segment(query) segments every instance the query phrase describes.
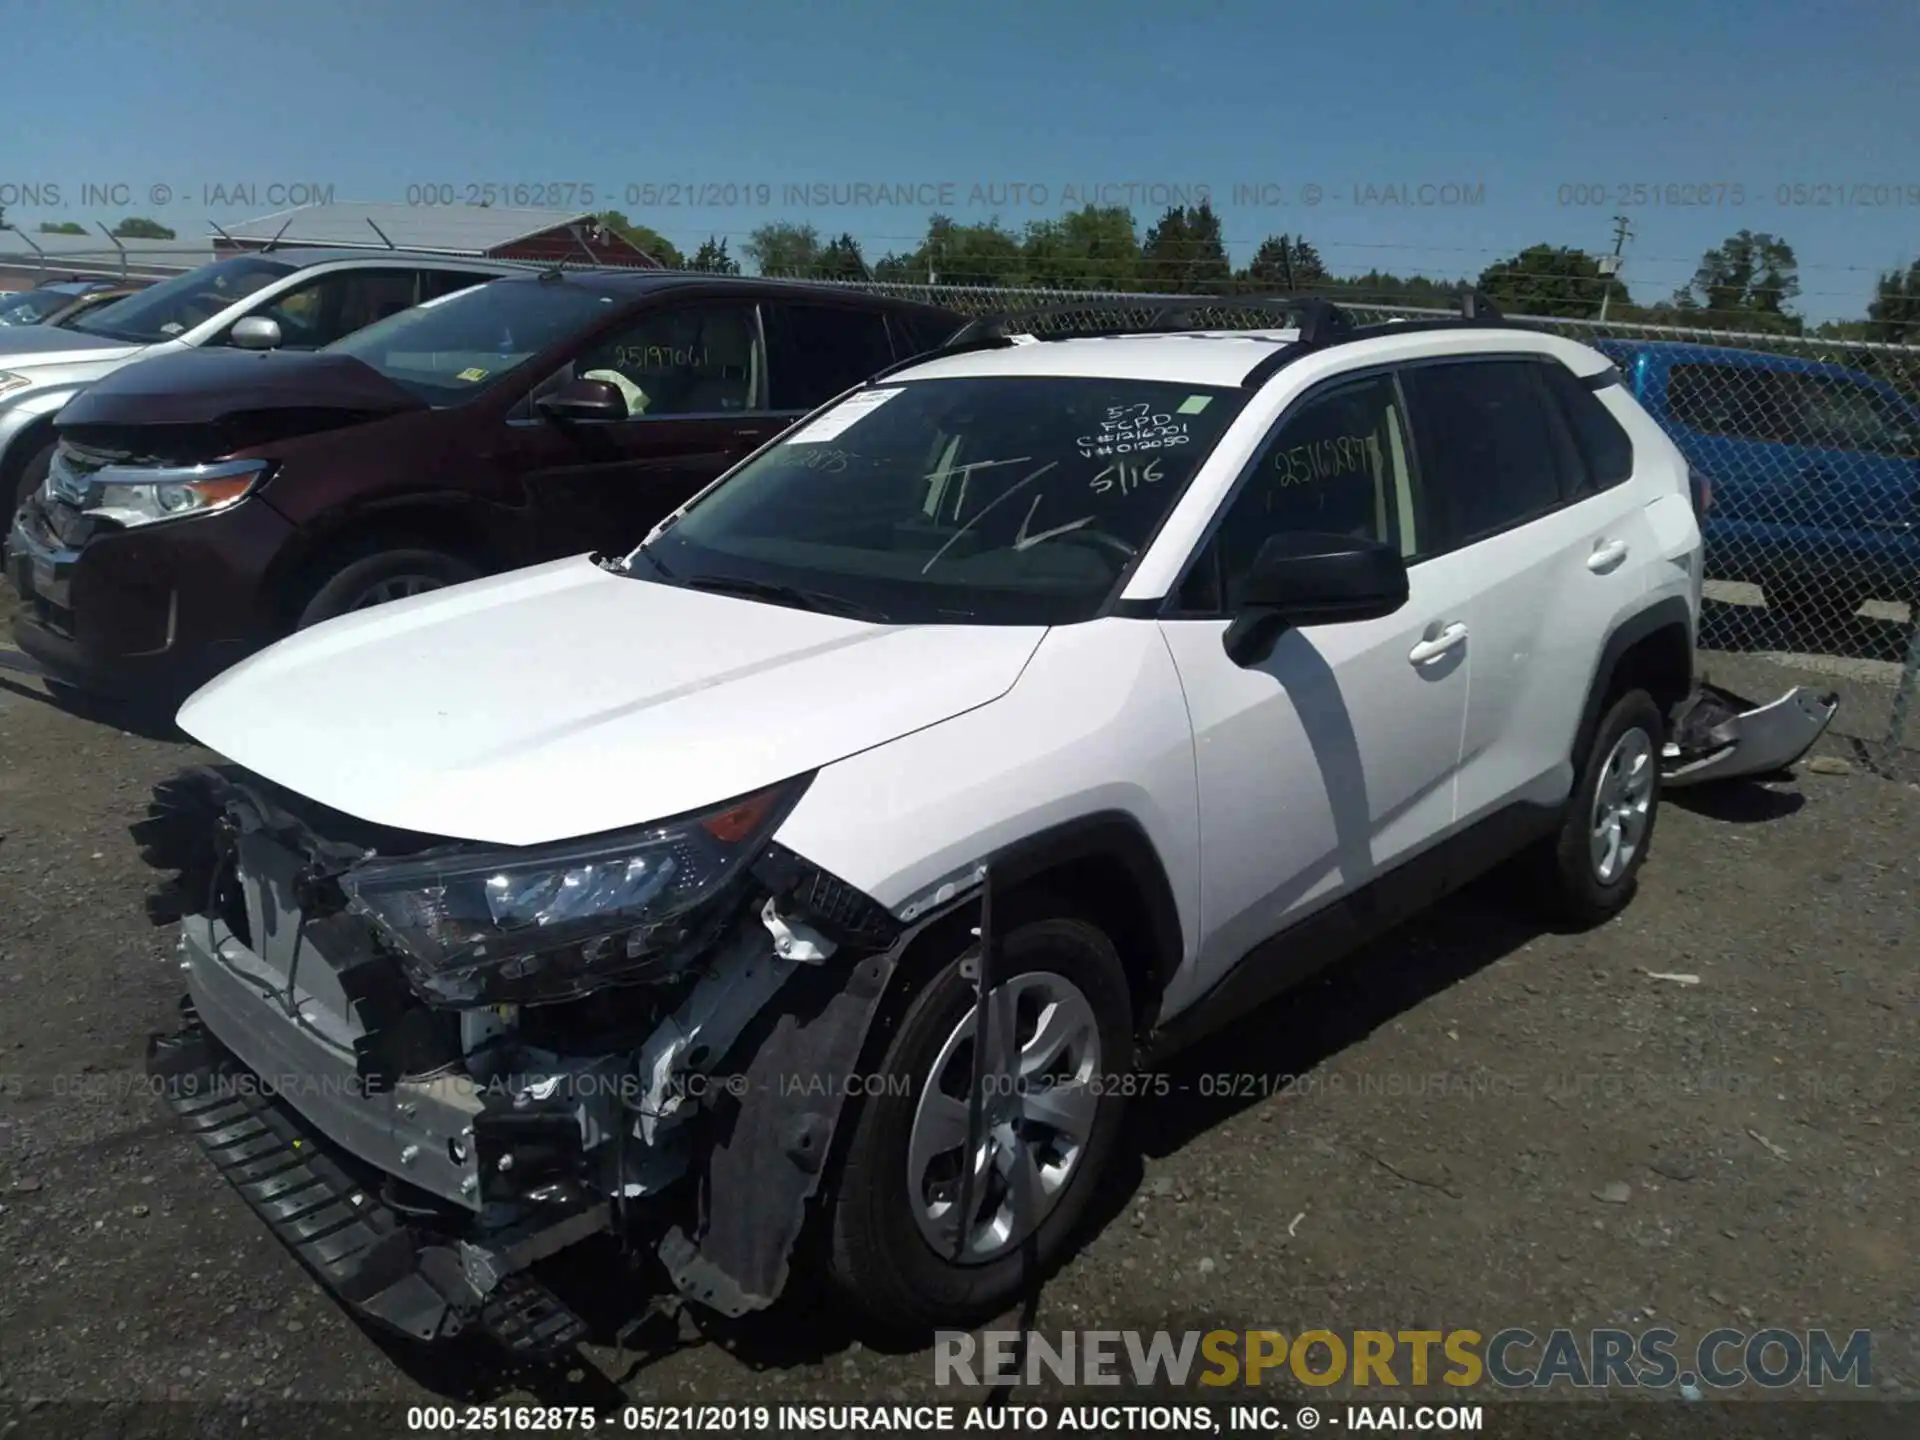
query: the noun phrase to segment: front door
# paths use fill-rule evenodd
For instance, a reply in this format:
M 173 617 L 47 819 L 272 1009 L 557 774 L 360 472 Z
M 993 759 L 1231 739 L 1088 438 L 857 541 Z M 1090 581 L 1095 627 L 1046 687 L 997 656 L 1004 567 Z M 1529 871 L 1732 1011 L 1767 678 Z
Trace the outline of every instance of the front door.
M 1337 897 L 1358 892 L 1444 837 L 1455 818 L 1455 776 L 1468 691 L 1467 607 L 1477 582 L 1471 563 L 1454 554 L 1422 560 L 1424 508 L 1412 480 L 1401 399 L 1390 374 L 1333 383 L 1299 401 L 1277 425 L 1180 590 L 1177 612 L 1160 622 L 1183 683 L 1193 729 L 1201 832 L 1203 944 L 1199 962 L 1166 1002 L 1170 1011 L 1209 987 L 1253 946 Z M 1226 656 L 1222 642 L 1238 592 L 1264 540 L 1285 530 L 1356 534 L 1395 544 L 1409 560 L 1410 600 L 1399 612 L 1377 620 L 1303 627 L 1287 632 L 1266 661 L 1243 670 Z
M 612 332 L 602 333 L 536 390 L 511 427 L 539 556 L 547 559 L 596 549 L 620 554 L 638 543 L 654 524 L 777 432 L 780 424 L 767 409 L 768 377 L 758 312 L 750 301 L 665 306 L 645 313 Z M 580 422 L 547 418 L 532 401 L 575 379 L 604 380 L 620 390 L 629 411 L 623 420 Z

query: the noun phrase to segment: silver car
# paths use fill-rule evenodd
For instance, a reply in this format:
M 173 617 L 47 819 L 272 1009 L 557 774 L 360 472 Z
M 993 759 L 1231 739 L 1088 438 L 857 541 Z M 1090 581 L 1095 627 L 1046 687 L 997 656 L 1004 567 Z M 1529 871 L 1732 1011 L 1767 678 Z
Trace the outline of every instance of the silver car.
M 0 331 L 0 516 L 10 517 L 45 478 L 54 446 L 53 417 L 80 389 L 131 362 L 174 351 L 217 345 L 256 349 L 315 349 L 394 312 L 503 274 L 524 273 L 527 266 L 404 252 L 312 249 L 243 254 L 173 277 L 81 317 L 68 327 L 23 326 Z

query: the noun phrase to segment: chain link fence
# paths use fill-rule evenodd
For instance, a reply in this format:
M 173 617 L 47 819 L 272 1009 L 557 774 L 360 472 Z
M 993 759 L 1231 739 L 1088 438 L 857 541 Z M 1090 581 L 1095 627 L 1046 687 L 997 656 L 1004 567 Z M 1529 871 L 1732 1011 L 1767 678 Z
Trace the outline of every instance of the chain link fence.
M 1684 452 L 1706 501 L 1707 602 L 1701 639 L 1710 668 L 1739 673 L 1747 660 L 1764 660 L 1793 673 L 1790 679 L 1842 689 L 1847 733 L 1864 762 L 1887 773 L 1920 774 L 1916 691 L 1920 675 L 1920 347 L 1515 315 L 1512 319 L 1595 346 L 1616 362 L 1634 393 Z M 1116 319 L 1143 326 L 1167 303 L 1192 304 L 1197 297 L 1108 291 L 839 282 L 949 308 L 970 316 L 1059 306 L 1035 328 L 1065 331 Z M 1179 321 L 1197 328 L 1273 328 L 1277 317 L 1224 296 Z M 1357 324 L 1443 316 L 1451 312 L 1333 298 Z

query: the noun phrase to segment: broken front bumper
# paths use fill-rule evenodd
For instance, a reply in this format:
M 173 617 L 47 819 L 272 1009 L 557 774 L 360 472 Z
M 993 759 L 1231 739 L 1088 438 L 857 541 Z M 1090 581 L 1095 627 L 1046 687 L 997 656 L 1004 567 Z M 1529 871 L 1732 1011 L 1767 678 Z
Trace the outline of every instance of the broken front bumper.
M 1668 787 L 1697 785 L 1709 781 L 1774 774 L 1798 762 L 1825 732 L 1838 710 L 1838 693 L 1797 686 L 1770 704 L 1754 707 L 1740 697 L 1713 685 L 1701 684 L 1675 714 L 1662 759 L 1662 783 Z
M 566 1352 L 584 1336 L 585 1325 L 524 1271 L 526 1265 L 607 1226 L 606 1206 L 584 1206 L 564 1218 L 544 1216 L 538 1230 L 492 1237 L 485 1251 L 430 1228 L 415 1226 L 389 1206 L 332 1143 L 208 1033 L 190 1000 L 183 1002 L 183 1030 L 149 1042 L 148 1068 L 168 1103 L 227 1180 L 310 1272 L 360 1318 L 417 1341 L 440 1341 L 478 1328 L 521 1359 L 544 1360 Z

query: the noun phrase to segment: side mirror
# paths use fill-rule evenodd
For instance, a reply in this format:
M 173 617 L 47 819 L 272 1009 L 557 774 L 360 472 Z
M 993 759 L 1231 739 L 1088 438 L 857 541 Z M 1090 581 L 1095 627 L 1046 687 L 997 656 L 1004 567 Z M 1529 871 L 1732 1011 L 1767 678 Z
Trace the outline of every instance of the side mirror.
M 536 407 L 549 418 L 563 422 L 599 422 L 627 419 L 629 412 L 627 402 L 617 387 L 608 381 L 577 379 L 535 401 Z
M 1227 655 L 1237 665 L 1246 669 L 1265 661 L 1284 632 L 1295 625 L 1338 623 L 1379 618 L 1395 613 L 1408 602 L 1409 584 L 1405 563 L 1397 548 L 1373 540 L 1333 534 L 1287 533 L 1268 538 L 1240 590 L 1236 615 L 1222 638 Z
M 237 348 L 262 351 L 275 350 L 283 343 L 282 331 L 276 320 L 263 316 L 247 316 L 234 323 L 229 336 L 230 343 Z

